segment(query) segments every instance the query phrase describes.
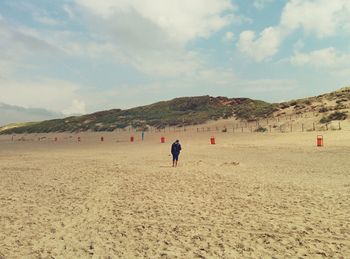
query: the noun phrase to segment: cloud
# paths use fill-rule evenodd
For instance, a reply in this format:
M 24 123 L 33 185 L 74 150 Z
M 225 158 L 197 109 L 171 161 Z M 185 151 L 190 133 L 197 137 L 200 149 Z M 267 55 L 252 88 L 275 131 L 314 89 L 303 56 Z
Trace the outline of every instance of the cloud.
M 302 29 L 306 34 L 313 35 L 319 38 L 331 37 L 336 35 L 340 32 L 350 32 L 350 1 L 346 0 L 335 0 L 331 1 L 327 0 L 290 0 L 284 7 L 281 16 L 279 24 L 274 26 L 265 28 L 257 39 L 254 31 L 245 31 L 240 34 L 240 39 L 238 45 L 238 49 L 243 53 L 259 62 L 273 56 L 278 52 L 281 45 L 284 39 L 299 29 Z M 261 1 L 254 2 L 259 6 Z
M 232 11 L 235 9 L 230 0 L 191 0 L 193 1 L 181 0 L 176 1 L 170 0 L 129 0 L 105 1 L 83 0 L 76 0 L 77 4 L 83 7 L 91 13 L 107 21 L 114 20 L 121 16 L 134 18 L 151 24 L 159 30 L 172 41 L 181 43 L 185 43 L 191 40 L 201 37 L 208 37 L 213 33 L 221 29 L 233 20 Z M 129 31 L 125 31 L 123 36 L 127 36 L 128 32 L 133 36 L 135 28 L 131 27 Z
M 278 28 L 272 27 L 268 27 L 262 31 L 257 39 L 256 35 L 254 31 L 243 31 L 240 35 L 239 40 L 237 44 L 238 49 L 243 53 L 248 56 L 252 58 L 258 62 L 260 62 L 272 56 L 277 52 L 283 38 L 283 34 Z
M 325 0 L 291 0 L 286 5 L 282 13 L 280 25 L 291 30 L 295 30 L 301 27 L 306 33 L 315 34 L 317 37 L 322 38 L 336 35 L 337 31 L 346 29 L 349 33 L 350 23 L 350 2 L 347 0 L 331 0 L 333 1 Z
M 57 51 L 57 49 L 44 40 L 38 37 L 39 33 L 35 30 L 30 28 L 25 27 L 21 27 L 15 26 L 9 23 L 4 19 L 0 19 L 0 34 L 2 51 L 0 53 L 0 59 L 10 62 L 21 60 L 24 57 L 31 55 L 35 55 L 39 53 L 44 54 L 49 54 L 53 52 Z
M 196 0 L 192 1 L 180 0 L 176 1 L 168 0 L 127 0 L 109 1 L 76 0 L 77 4 L 86 15 L 87 13 L 89 29 L 99 40 L 95 41 L 98 45 L 107 41 L 110 45 L 106 49 L 117 64 L 130 64 L 141 73 L 154 78 L 168 78 L 185 77 L 194 73 L 201 67 L 205 69 L 204 60 L 194 51 L 190 51 L 186 47 L 189 42 L 201 38 L 209 38 L 216 32 L 228 25 L 239 21 L 240 17 L 233 15 L 237 8 L 228 0 Z M 92 51 L 91 46 L 83 49 L 87 51 Z
M 260 10 L 265 8 L 266 6 L 267 5 L 273 2 L 275 0 L 255 0 L 253 4 L 255 8 L 260 9 Z
M 81 100 L 74 99 L 72 102 L 71 106 L 66 109 L 65 108 L 62 112 L 66 115 L 73 115 L 82 114 L 86 114 L 86 106 L 84 101 L 79 101 Z
M 47 16 L 34 16 L 34 19 L 39 22 L 46 25 L 52 26 L 56 26 L 60 24 L 61 24 L 61 22 L 52 18 L 51 18 Z
M 273 79 L 259 79 L 257 80 L 240 80 L 240 81 L 236 83 L 241 87 L 242 91 L 242 92 L 249 93 L 253 92 L 254 93 L 266 93 L 281 92 L 298 88 L 298 84 L 295 80 Z
M 76 17 L 75 13 L 73 9 L 70 5 L 66 4 L 64 4 L 62 8 L 63 8 L 63 9 L 70 19 L 74 19 Z
M 81 87 L 73 83 L 62 80 L 48 79 L 50 78 L 32 79 L 21 80 L 12 78 L 10 79 L 0 79 L 0 93 L 1 91 L 0 101 L 6 103 L 24 107 L 44 107 L 54 111 L 62 111 L 71 105 L 70 100 L 79 99 L 79 91 Z
M 290 63 L 294 65 L 301 66 L 307 65 L 318 68 L 332 68 L 344 66 L 349 66 L 349 62 L 350 54 L 343 54 L 339 52 L 333 47 L 328 47 L 330 48 L 326 48 L 312 51 L 308 53 L 296 52 L 293 57 L 290 58 Z
M 63 117 L 63 114 L 52 112 L 44 109 L 34 108 L 26 108 L 19 106 L 9 105 L 2 103 L 0 103 L 0 126 L 12 123 L 24 122 L 35 121 L 39 121 L 58 118 Z
M 228 42 L 232 42 L 234 39 L 234 33 L 230 31 L 229 31 L 227 32 L 226 32 L 223 38 L 224 41 Z

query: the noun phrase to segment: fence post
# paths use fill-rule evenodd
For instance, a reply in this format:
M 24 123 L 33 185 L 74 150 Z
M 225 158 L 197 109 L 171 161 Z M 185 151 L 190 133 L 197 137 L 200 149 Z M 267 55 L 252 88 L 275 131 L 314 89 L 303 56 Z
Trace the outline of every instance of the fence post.
M 304 124 L 302 124 L 302 132 L 304 132 Z

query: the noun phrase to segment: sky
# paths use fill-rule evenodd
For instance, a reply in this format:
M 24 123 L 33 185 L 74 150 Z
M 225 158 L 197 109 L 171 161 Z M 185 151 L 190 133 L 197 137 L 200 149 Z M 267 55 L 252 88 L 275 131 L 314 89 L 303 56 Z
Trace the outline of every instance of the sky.
M 41 108 L 65 114 L 89 113 L 112 108 L 128 108 L 183 96 L 194 96 L 205 95 L 235 97 L 246 97 L 275 102 L 317 95 L 350 85 L 350 0 L 108 0 L 0 0 L 0 102 L 30 108 Z

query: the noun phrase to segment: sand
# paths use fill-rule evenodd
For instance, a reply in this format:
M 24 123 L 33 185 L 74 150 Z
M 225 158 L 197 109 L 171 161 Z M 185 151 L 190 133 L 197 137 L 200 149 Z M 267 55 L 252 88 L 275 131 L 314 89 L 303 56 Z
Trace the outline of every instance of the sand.
M 26 135 L 23 139 L 32 141 L 12 141 L 10 136 L 0 136 L 0 258 L 267 258 L 296 258 L 300 257 L 317 258 L 350 258 L 350 131 L 330 131 L 323 133 L 325 147 L 316 147 L 316 132 L 292 133 L 248 133 L 244 134 L 215 133 L 217 145 L 209 145 L 209 133 L 165 133 L 167 144 L 159 143 L 160 134 L 146 134 L 146 140 L 141 143 L 139 135 L 134 143 L 128 142 L 128 134 L 102 133 L 81 133 L 82 142 L 76 142 L 77 135 L 64 134 L 56 135 Z M 180 138 L 183 148 L 178 168 L 172 168 L 169 153 L 171 141 Z M 46 136 L 47 140 L 37 141 L 39 136 Z M 104 142 L 98 141 L 102 134 L 105 138 Z M 54 136 L 59 136 L 58 142 L 53 141 Z

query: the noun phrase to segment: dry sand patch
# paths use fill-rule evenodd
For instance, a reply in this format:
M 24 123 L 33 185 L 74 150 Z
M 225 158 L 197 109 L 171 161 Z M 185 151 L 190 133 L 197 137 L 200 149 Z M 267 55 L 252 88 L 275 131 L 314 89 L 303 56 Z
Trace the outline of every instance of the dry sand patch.
M 298 257 L 329 257 L 346 258 L 350 256 L 350 182 L 349 137 L 347 132 L 327 135 L 328 146 L 322 149 L 315 148 L 315 134 L 224 134 L 217 136 L 217 145 L 209 146 L 209 135 L 180 135 L 184 147 L 178 168 L 170 168 L 169 144 L 159 144 L 157 135 L 148 137 L 145 142 L 127 143 L 114 141 L 99 143 L 95 134 L 85 135 L 82 143 L 70 143 L 68 137 L 64 143 L 42 142 L 12 143 L 2 139 L 0 151 L 0 258 L 35 258 L 39 257 L 70 258 L 160 257 L 169 258 L 215 258 Z M 178 138 L 180 136 L 170 136 L 166 139 Z

